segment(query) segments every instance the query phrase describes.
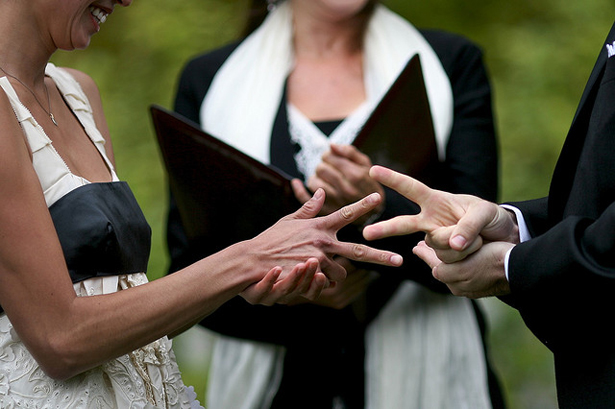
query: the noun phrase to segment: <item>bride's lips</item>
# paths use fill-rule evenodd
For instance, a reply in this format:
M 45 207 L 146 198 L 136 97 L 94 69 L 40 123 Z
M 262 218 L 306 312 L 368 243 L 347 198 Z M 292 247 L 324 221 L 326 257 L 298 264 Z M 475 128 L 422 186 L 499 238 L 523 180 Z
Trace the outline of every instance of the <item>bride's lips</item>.
M 104 23 L 110 13 L 109 11 L 105 10 L 104 9 L 94 5 L 91 5 L 89 8 L 90 15 L 91 15 L 96 27 L 96 31 L 100 31 L 100 25 Z

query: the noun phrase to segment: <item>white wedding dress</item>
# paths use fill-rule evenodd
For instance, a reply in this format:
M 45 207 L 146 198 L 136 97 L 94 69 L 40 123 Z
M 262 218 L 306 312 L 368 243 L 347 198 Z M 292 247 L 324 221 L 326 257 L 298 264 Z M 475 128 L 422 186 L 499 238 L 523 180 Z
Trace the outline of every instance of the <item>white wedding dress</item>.
M 184 386 L 175 359 L 170 340 L 165 337 L 125 355 L 64 381 L 54 380 L 45 374 L 22 342 L 5 313 L 0 313 L 0 407 L 5 409 L 18 408 L 98 408 L 138 409 L 147 408 L 201 408 L 193 390 Z M 50 140 L 28 110 L 20 101 L 12 86 L 6 77 L 1 77 L 0 84 L 10 101 L 29 143 L 33 156 L 33 165 L 39 177 L 49 207 L 68 193 L 90 182 L 73 174 L 54 148 Z M 65 71 L 49 63 L 45 74 L 53 79 L 64 98 L 105 160 L 113 176 L 113 180 L 120 183 L 105 152 L 104 139 L 96 127 L 89 102 L 78 83 Z M 78 296 L 89 296 L 114 292 L 146 283 L 148 279 L 144 273 L 138 273 L 88 279 L 73 285 Z

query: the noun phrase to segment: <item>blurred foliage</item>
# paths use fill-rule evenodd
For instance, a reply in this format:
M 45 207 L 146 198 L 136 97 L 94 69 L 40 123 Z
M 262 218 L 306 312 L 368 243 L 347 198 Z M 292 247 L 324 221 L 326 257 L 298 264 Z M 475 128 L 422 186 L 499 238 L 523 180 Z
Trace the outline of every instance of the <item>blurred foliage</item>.
M 473 0 L 465 1 L 435 0 L 425 1 L 389 0 L 383 2 L 419 27 L 444 29 L 462 34 L 478 43 L 482 47 L 493 84 L 501 154 L 501 201 L 522 200 L 546 195 L 552 170 L 593 64 L 615 15 L 615 4 L 610 0 Z M 137 1 L 128 9 L 118 8 L 94 38 L 88 51 L 58 52 L 52 60 L 58 65 L 72 66 L 90 74 L 99 85 L 113 138 L 118 171 L 121 177 L 129 182 L 153 229 L 153 246 L 149 269 L 150 279 L 164 275 L 168 261 L 164 238 L 164 224 L 167 198 L 164 172 L 149 117 L 148 106 L 153 103 L 171 107 L 178 76 L 185 62 L 192 56 L 221 45 L 235 38 L 244 21 L 247 0 L 184 0 L 173 2 L 159 0 Z M 555 408 L 552 361 L 550 354 L 526 329 L 515 311 L 496 300 L 487 300 L 484 304 L 491 322 L 491 344 L 493 359 L 503 381 L 511 408 Z M 204 368 L 189 364 L 200 361 L 194 355 L 203 353 L 201 342 L 192 339 L 179 341 L 176 347 L 187 384 L 195 384 L 201 397 L 206 373 Z

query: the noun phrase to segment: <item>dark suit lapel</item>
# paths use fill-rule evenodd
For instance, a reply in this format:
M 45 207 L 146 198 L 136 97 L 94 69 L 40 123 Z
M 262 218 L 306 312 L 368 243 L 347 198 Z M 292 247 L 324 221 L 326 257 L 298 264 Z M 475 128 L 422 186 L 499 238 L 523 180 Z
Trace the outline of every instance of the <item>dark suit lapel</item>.
M 615 23 L 611 29 L 605 43 L 602 47 L 596 63 L 590 76 L 582 96 L 570 129 L 567 136 L 555 169 L 551 184 L 549 196 L 549 209 L 550 219 L 555 222 L 559 221 L 562 217 L 564 208 L 569 195 L 579 156 L 582 150 L 588 128 L 592 110 L 595 102 L 596 96 L 604 71 L 607 59 L 607 49 L 605 44 L 612 44 L 615 39 Z
M 597 87 L 607 60 L 607 53 L 606 44 L 612 44 L 615 39 L 615 22 L 604 44 L 601 49 L 596 63 L 588 80 L 575 115 L 571 129 L 575 126 L 575 124 L 586 104 L 590 100 L 590 96 Z

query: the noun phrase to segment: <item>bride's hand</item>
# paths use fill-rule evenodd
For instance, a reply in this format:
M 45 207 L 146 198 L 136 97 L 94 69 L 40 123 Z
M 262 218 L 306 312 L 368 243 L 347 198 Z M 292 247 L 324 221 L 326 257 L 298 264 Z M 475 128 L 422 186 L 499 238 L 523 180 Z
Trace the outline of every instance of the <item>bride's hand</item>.
M 283 278 L 279 278 L 283 268 L 276 267 L 269 271 L 262 280 L 249 286 L 240 295 L 251 304 L 261 304 L 270 306 L 276 303 L 286 304 L 299 297 L 311 301 L 316 300 L 327 285 L 328 281 L 325 275 L 321 272 L 317 272 L 319 265 L 317 259 L 312 258 L 303 263 L 297 264 L 289 274 Z
M 283 269 L 280 277 L 284 278 L 296 265 L 315 257 L 319 264 L 318 272 L 323 272 L 330 281 L 340 281 L 346 277 L 346 270 L 334 258 L 339 256 L 357 261 L 398 267 L 403 261 L 402 257 L 392 252 L 380 250 L 361 244 L 341 242 L 337 239 L 337 232 L 341 229 L 377 207 L 381 201 L 381 196 L 376 193 L 370 195 L 357 202 L 344 207 L 327 216 L 315 217 L 321 209 L 325 199 L 324 189 L 318 189 L 312 198 L 296 212 L 281 219 L 273 226 L 246 243 L 245 250 L 250 257 L 249 264 L 259 271 L 267 271 L 273 266 L 279 266 Z

